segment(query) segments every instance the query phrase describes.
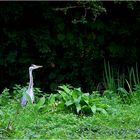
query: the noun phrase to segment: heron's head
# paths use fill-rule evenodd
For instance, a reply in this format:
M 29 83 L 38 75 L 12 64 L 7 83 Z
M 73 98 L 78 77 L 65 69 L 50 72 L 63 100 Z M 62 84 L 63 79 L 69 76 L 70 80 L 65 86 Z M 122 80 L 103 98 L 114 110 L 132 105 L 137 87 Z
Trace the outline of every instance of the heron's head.
M 33 64 L 28 68 L 31 70 L 37 69 L 43 67 L 43 66 Z

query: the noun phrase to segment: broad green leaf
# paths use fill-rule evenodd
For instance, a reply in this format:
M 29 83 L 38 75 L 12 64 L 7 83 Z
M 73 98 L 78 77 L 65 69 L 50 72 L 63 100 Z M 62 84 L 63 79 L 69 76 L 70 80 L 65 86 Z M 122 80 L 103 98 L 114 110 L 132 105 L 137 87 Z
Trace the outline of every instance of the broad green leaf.
M 81 111 L 81 105 L 80 104 L 76 104 L 76 110 L 79 115 L 79 111 Z
M 70 93 L 72 91 L 65 85 L 61 86 L 58 87 L 62 89 L 67 93 Z
M 69 100 L 70 97 L 68 96 L 66 92 L 59 90 L 58 91 L 60 94 L 63 100 L 65 100 L 65 101 Z
M 44 97 L 40 98 L 39 102 L 36 104 L 40 106 L 44 105 L 45 101 L 45 97 L 43 96 Z
M 74 100 L 78 98 L 78 94 L 77 90 L 73 90 L 72 92 L 72 96 Z
M 98 111 L 106 115 L 108 114 L 106 110 L 102 108 L 97 108 L 97 112 Z
M 119 89 L 118 87 L 118 91 L 119 91 L 124 95 L 122 96 L 127 96 L 125 95 L 129 94 L 125 89 L 120 87 Z
M 52 94 L 51 94 L 48 99 L 49 104 L 53 104 L 55 101 L 56 95 Z
M 60 102 L 57 106 L 58 109 L 64 109 L 65 107 L 65 103 L 64 102 Z
M 67 107 L 73 104 L 74 102 L 71 100 L 67 101 L 65 104 Z
M 89 95 L 87 94 L 83 94 L 82 96 L 82 100 L 87 104 L 89 105 Z
M 82 94 L 85 96 L 89 96 L 91 94 L 87 93 Z
M 92 105 L 94 106 L 91 106 L 91 111 L 95 114 L 97 110 L 96 105 Z
M 81 96 L 79 96 L 79 97 L 74 99 L 74 103 L 78 104 L 77 103 L 79 104 L 81 100 Z
M 39 102 L 36 104 L 34 104 L 34 109 L 37 111 L 42 108 L 45 102 L 45 97 L 43 96 L 44 97 L 40 98 Z
M 99 108 L 104 108 L 105 109 L 110 107 L 110 106 L 104 103 L 105 104 L 102 103 L 98 105 L 101 107 Z
M 82 93 L 80 86 L 79 88 L 76 88 L 76 90 Z

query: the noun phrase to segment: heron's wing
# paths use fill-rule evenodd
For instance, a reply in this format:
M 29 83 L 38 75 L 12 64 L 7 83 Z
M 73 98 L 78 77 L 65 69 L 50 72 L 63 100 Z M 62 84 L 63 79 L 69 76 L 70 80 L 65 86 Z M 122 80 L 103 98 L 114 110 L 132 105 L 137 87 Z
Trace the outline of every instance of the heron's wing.
M 28 103 L 27 102 L 26 96 L 22 96 L 21 101 L 21 105 L 24 106 Z

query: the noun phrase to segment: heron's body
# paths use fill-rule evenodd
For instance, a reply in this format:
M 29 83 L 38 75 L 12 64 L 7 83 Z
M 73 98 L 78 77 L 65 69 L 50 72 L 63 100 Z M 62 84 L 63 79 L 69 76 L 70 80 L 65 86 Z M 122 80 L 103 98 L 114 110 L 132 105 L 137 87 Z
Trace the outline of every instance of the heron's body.
M 32 104 L 33 103 L 35 99 L 34 96 L 34 94 L 33 89 L 29 89 L 28 91 L 27 89 L 27 92 L 31 99 Z
M 28 89 L 26 92 L 27 96 L 26 95 L 24 95 L 21 99 L 21 105 L 24 106 L 27 104 L 27 97 L 28 95 L 30 97 L 32 104 L 34 102 L 35 96 L 34 98 L 33 85 L 33 76 L 32 71 L 35 69 L 42 67 L 43 66 L 31 65 L 29 68 L 29 80 L 30 78 Z

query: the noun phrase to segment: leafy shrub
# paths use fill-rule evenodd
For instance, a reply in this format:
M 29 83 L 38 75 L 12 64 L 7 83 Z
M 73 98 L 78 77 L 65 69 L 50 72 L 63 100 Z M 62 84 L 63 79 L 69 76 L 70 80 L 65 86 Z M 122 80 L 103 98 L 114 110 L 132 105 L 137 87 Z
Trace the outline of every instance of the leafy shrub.
M 128 68 L 128 73 L 126 74 L 120 74 L 119 69 L 120 68 L 117 68 L 113 69 L 110 65 L 110 62 L 106 63 L 106 61 L 104 61 L 104 74 L 103 76 L 105 89 L 106 89 L 103 94 L 104 95 L 108 98 L 113 98 L 117 96 L 119 96 L 119 97 L 123 103 L 131 104 L 135 98 L 134 95 L 136 95 L 136 92 L 134 93 L 133 91 L 139 92 L 139 85 L 140 85 L 138 69 L 137 62 L 135 69 L 134 67 Z M 134 91 L 133 89 L 133 86 L 135 86 Z M 116 69 L 117 72 L 116 74 L 115 71 L 115 70 Z
M 120 97 L 124 104 L 125 103 L 130 103 L 128 104 L 132 103 L 132 97 L 133 93 L 129 92 L 125 89 L 120 87 L 121 88 L 118 88 L 119 97 Z
M 5 88 L 0 95 L 0 105 L 4 105 L 8 103 L 8 99 L 9 100 L 11 96 L 10 97 L 9 89 L 7 88 Z
M 43 97 L 41 90 L 38 88 L 34 88 L 35 99 L 35 103 L 33 105 L 31 102 L 30 97 L 26 94 L 27 88 L 28 87 L 23 87 L 20 85 L 15 85 L 11 91 L 9 89 L 5 88 L 2 93 L 1 95 L 0 93 L 0 105 L 4 106 L 4 105 L 8 104 L 12 104 L 12 102 L 11 101 L 15 102 L 16 100 L 17 105 L 20 105 L 20 101 L 22 96 L 25 95 L 28 101 L 27 107 L 28 106 L 33 107 L 31 108 L 35 110 L 33 111 L 39 111 L 40 109 L 44 107 L 46 99 L 44 95 Z M 12 99 L 14 100 L 10 100 L 11 99 Z
M 98 112 L 100 113 L 107 114 L 107 113 L 106 109 L 110 106 L 106 104 L 105 100 L 106 99 L 101 97 L 97 94 L 91 94 L 91 95 L 88 93 L 83 93 L 80 88 L 74 88 L 70 86 L 66 85 L 62 85 L 64 86 L 59 86 L 60 89 L 58 90 L 59 94 L 55 95 L 55 99 L 57 96 L 57 98 L 60 102 L 58 103 L 62 106 L 66 109 L 68 109 L 78 114 L 94 114 Z

